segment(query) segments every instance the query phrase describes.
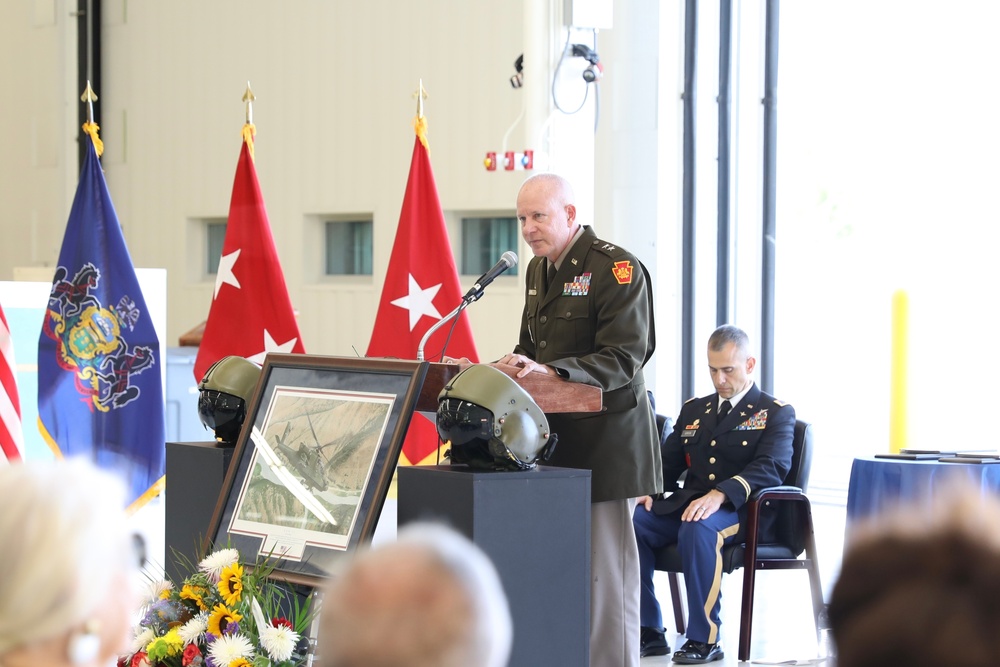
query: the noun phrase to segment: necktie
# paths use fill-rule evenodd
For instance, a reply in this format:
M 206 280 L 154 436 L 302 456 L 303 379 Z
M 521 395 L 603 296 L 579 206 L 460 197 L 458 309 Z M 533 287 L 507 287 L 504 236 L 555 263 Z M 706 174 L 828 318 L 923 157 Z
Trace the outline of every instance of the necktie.
M 556 267 L 554 263 L 548 262 L 546 289 L 550 288 L 554 283 L 556 271 Z
M 732 409 L 732 406 L 729 400 L 725 400 L 720 404 L 720 409 L 718 415 L 718 422 L 721 423 Z

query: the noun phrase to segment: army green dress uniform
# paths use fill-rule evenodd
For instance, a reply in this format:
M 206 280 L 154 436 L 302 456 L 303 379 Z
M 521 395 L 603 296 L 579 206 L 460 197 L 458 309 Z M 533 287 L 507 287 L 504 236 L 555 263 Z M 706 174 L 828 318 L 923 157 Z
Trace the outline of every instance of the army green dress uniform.
M 587 225 L 563 258 L 553 280 L 547 280 L 548 259 L 533 257 L 526 270 L 526 305 L 523 313 L 519 342 L 514 351 L 555 369 L 562 378 L 602 388 L 603 407 L 600 412 L 547 414 L 551 430 L 558 435 L 558 446 L 548 465 L 592 470 L 592 613 L 591 665 L 612 665 L 622 667 L 622 641 L 635 646 L 634 664 L 638 664 L 638 566 L 629 559 L 638 559 L 631 522 L 631 499 L 662 490 L 662 469 L 654 415 L 646 391 L 642 370 L 655 348 L 652 292 L 648 274 L 636 257 L 617 245 L 599 239 Z M 621 634 L 623 612 L 626 624 L 631 623 L 631 577 L 635 576 L 635 638 L 614 636 L 616 626 Z M 597 518 L 613 508 L 614 517 L 607 521 Z M 624 501 L 615 506 L 607 501 Z

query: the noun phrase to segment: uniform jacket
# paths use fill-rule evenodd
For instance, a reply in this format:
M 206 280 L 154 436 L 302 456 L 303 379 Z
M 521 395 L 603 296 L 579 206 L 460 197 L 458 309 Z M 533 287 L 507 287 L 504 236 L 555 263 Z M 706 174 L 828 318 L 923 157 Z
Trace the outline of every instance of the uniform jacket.
M 646 270 L 634 256 L 618 246 L 598 239 L 591 228 L 585 226 L 582 236 L 573 244 L 548 290 L 544 289 L 547 260 L 537 256 L 529 262 L 526 273 L 526 304 L 522 318 L 520 336 L 515 352 L 552 367 L 567 380 L 600 387 L 603 391 L 603 408 L 600 412 L 547 414 L 550 429 L 558 435 L 558 446 L 548 465 L 592 470 L 591 500 L 597 502 L 636 497 L 662 490 L 660 455 L 654 417 L 644 385 L 642 370 L 655 348 L 652 294 Z
M 663 515 L 685 506 L 690 499 L 701 496 L 713 489 L 719 489 L 740 513 L 742 523 L 746 515 L 745 505 L 750 495 L 758 489 L 782 484 L 791 466 L 792 444 L 795 421 L 795 409 L 763 392 L 754 384 L 738 404 L 734 405 L 728 416 L 717 424 L 718 394 L 691 399 L 684 404 L 672 432 L 663 445 L 662 452 L 664 481 L 668 490 L 677 488 L 676 482 L 681 474 L 687 470 L 683 490 L 676 491 L 665 499 L 654 501 L 653 511 Z

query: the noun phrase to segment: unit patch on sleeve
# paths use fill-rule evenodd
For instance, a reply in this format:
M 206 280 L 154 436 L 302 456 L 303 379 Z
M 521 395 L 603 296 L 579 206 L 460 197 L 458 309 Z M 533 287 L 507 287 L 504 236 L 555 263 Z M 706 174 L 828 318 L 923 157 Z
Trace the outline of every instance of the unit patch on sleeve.
M 619 284 L 630 284 L 632 279 L 633 267 L 629 260 L 615 262 L 612 271 L 615 278 Z

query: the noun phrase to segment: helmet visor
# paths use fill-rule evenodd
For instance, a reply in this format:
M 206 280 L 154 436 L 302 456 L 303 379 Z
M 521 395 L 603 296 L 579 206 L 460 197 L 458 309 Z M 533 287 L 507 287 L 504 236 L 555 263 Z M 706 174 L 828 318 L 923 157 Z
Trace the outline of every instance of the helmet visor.
M 202 390 L 199 397 L 198 408 L 200 419 L 207 427 L 214 429 L 227 424 L 236 420 L 242 421 L 244 415 L 245 401 L 240 397 L 214 390 Z
M 444 398 L 439 401 L 436 421 L 438 433 L 442 441 L 449 441 L 455 446 L 460 446 L 476 441 L 488 442 L 492 436 L 493 426 L 493 416 L 492 412 L 476 404 L 458 398 Z

